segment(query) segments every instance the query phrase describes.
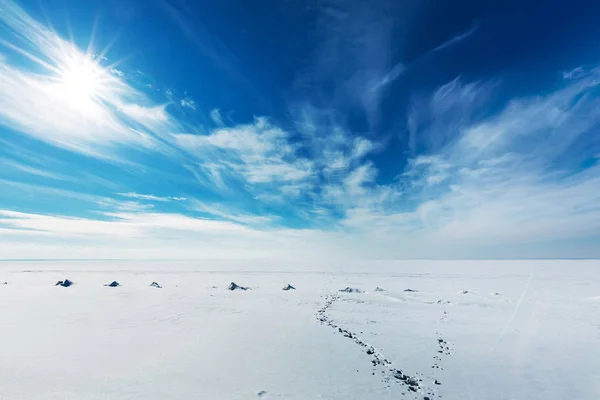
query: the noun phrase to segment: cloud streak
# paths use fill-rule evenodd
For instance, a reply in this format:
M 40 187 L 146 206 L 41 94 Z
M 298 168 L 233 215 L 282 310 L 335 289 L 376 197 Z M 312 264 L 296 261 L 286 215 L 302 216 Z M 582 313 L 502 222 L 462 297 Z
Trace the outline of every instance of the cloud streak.
M 140 194 L 133 192 L 129 192 L 127 193 L 116 193 L 117 195 L 130 198 L 141 200 L 156 201 L 160 202 L 179 201 L 183 201 L 187 200 L 185 197 L 157 196 L 150 194 Z
M 434 48 L 431 52 L 436 52 L 440 51 L 445 50 L 466 39 L 472 35 L 476 32 L 478 28 L 477 24 L 475 25 L 466 31 L 453 37 L 440 45 Z

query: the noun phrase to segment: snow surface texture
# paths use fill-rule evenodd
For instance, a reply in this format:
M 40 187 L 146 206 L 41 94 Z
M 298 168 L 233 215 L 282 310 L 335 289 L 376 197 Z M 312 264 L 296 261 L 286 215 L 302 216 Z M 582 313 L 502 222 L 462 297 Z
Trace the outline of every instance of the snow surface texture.
M 409 399 L 525 400 L 600 399 L 600 261 L 379 262 L 323 265 L 292 263 L 285 269 L 266 262 L 211 262 L 200 263 L 68 262 L 0 263 L 0 282 L 10 282 L 0 287 L 0 396 L 2 400 L 41 399 L 303 399 Z M 251 292 L 225 290 L 232 279 L 252 286 Z M 77 283 L 66 290 L 52 286 L 67 276 Z M 124 286 L 110 291 L 102 285 L 116 278 Z M 151 281 L 161 282 L 162 291 L 148 286 Z M 299 290 L 281 291 L 291 281 Z M 345 287 L 358 289 L 363 292 L 339 291 Z

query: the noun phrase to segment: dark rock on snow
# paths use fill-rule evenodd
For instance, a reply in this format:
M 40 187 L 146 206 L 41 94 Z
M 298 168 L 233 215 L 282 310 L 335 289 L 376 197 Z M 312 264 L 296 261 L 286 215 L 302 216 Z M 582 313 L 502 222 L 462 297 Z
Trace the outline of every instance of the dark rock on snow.
M 345 289 L 339 290 L 340 292 L 351 293 L 363 293 L 363 291 L 359 289 L 355 288 L 346 287 Z
M 114 281 L 109 284 L 105 284 L 104 286 L 111 287 L 115 287 L 122 286 L 116 281 Z
M 65 281 L 59 281 L 54 285 L 57 286 L 68 287 L 72 285 L 73 283 L 73 282 L 67 279 L 63 280 Z
M 296 288 L 289 284 L 286 285 L 286 286 L 281 289 L 286 291 L 290 290 L 296 290 Z
M 245 291 L 248 290 L 248 287 L 245 287 L 237 285 L 235 282 L 231 282 L 227 289 L 232 291 L 235 290 L 241 290 Z
M 385 291 L 385 289 L 378 287 L 377 287 L 373 290 L 377 292 L 381 292 Z
M 409 289 L 405 289 L 404 292 L 418 292 L 418 290 L 416 290 L 408 288 Z
M 162 288 L 162 286 L 160 286 L 157 282 L 153 282 L 149 285 L 152 287 L 158 288 Z

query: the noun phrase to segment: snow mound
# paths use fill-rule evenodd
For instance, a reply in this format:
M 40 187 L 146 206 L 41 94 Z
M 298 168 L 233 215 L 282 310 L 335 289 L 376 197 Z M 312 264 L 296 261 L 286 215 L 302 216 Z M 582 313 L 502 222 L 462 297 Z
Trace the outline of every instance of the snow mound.
M 386 290 L 380 287 L 377 287 L 373 290 L 377 292 L 382 292 Z
M 345 287 L 347 288 L 339 290 L 339 292 L 352 293 L 363 293 L 363 291 L 357 288 Z
M 405 289 L 404 292 L 418 292 L 420 291 L 416 290 L 408 288 L 409 289 Z
M 65 281 L 59 281 L 54 285 L 57 286 L 68 287 L 72 285 L 73 283 L 73 282 L 67 279 L 63 280 Z
M 149 285 L 152 287 L 158 288 L 162 288 L 162 286 L 160 286 L 157 282 L 153 282 Z
M 290 284 L 287 284 L 286 286 L 281 289 L 286 291 L 290 290 L 296 290 L 296 288 Z
M 231 282 L 227 289 L 232 291 L 235 290 L 241 290 L 245 291 L 248 290 L 248 287 L 245 287 L 237 285 L 235 282 Z
M 105 284 L 104 286 L 111 287 L 115 287 L 122 286 L 116 281 L 114 281 L 109 284 Z

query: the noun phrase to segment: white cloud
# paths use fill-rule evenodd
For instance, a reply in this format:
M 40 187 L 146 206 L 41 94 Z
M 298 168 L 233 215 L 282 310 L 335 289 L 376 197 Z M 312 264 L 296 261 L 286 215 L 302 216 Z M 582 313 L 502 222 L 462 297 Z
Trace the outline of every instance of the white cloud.
M 97 205 L 105 209 L 115 210 L 119 212 L 140 212 L 149 211 L 154 208 L 154 204 L 142 203 L 135 201 L 119 201 L 109 198 L 105 198 L 97 202 Z
M 161 106 L 146 107 L 136 104 L 122 104 L 118 109 L 128 116 L 137 120 L 145 125 L 153 123 L 161 123 L 166 122 L 169 118 L 165 110 L 165 106 L 161 105 Z
M 219 109 L 214 109 L 210 112 L 210 116 L 213 122 L 218 126 L 224 126 L 223 120 Z
M 86 193 L 43 185 L 20 182 L 6 179 L 0 179 L 0 185 L 2 185 L 4 191 L 0 191 L 0 195 L 6 194 L 10 188 L 12 193 L 18 200 L 22 196 L 30 196 L 34 194 L 40 198 L 44 198 L 46 200 L 58 198 L 62 200 L 88 202 L 94 204 L 102 199 L 98 196 Z
M 59 180 L 71 180 L 70 177 L 58 174 L 45 170 L 21 163 L 0 156 L 0 164 L 2 164 L 3 168 L 2 172 L 7 172 L 8 167 L 9 168 L 21 171 L 29 174 L 52 179 Z
M 113 68 L 110 69 L 109 72 L 119 77 L 123 77 L 124 76 L 124 72 L 113 67 Z
M 460 131 L 478 117 L 478 113 L 483 109 L 490 97 L 496 82 L 478 82 L 464 83 L 458 78 L 438 87 L 429 97 L 417 97 L 409 109 L 408 116 L 408 144 L 412 154 L 423 153 L 436 153 L 452 142 L 456 137 L 460 135 Z
M 582 66 L 579 66 L 569 71 L 563 71 L 562 74 L 563 79 L 568 80 L 577 78 L 583 75 L 584 74 L 584 70 Z
M 249 225 L 265 225 L 270 223 L 274 220 L 274 216 L 269 216 L 257 215 L 241 213 L 237 211 L 229 209 L 219 204 L 206 204 L 195 199 L 192 203 L 193 209 L 220 219 L 223 219 Z
M 115 193 L 118 195 L 125 197 L 137 199 L 141 200 L 156 201 L 160 202 L 177 201 L 184 201 L 187 199 L 184 197 L 158 196 L 150 194 L 140 194 L 133 192 L 126 193 Z
M 180 103 L 182 107 L 187 108 L 189 108 L 195 111 L 196 109 L 196 102 L 192 99 L 186 95 L 187 96 L 183 99 L 182 99 Z
M 374 147 L 372 142 L 364 138 L 360 137 L 356 137 L 354 140 L 354 147 L 352 150 L 352 158 L 358 159 L 364 156 L 371 151 Z
M 222 166 L 220 173 L 228 172 L 230 176 L 241 177 L 250 184 L 263 184 L 277 182 L 300 181 L 308 179 L 313 175 L 313 165 L 311 161 L 297 156 L 295 147 L 288 142 L 288 134 L 281 129 L 272 125 L 265 118 L 257 118 L 253 124 L 241 125 L 231 128 L 221 128 L 213 131 L 208 135 L 175 134 L 174 138 L 180 147 L 195 155 L 209 164 L 218 164 Z
M 443 50 L 455 45 L 455 44 L 464 40 L 470 36 L 475 33 L 478 27 L 479 26 L 475 25 L 469 29 L 468 30 L 453 37 L 442 44 L 433 49 L 432 52 L 435 52 Z
M 31 249 L 36 246 L 35 257 L 69 257 L 104 258 L 108 257 L 123 258 L 205 258 L 276 258 L 295 255 L 298 259 L 331 255 L 336 249 L 330 240 L 324 240 L 330 234 L 323 232 L 307 230 L 273 229 L 256 229 L 237 222 L 189 217 L 181 214 L 154 213 L 142 210 L 106 212 L 104 219 L 92 219 L 13 212 L 9 210 L 0 210 L 0 237 L 12 239 L 0 241 L 0 251 L 3 257 L 13 258 L 18 254 L 32 254 Z M 269 221 L 247 220 L 242 216 L 236 216 L 247 222 L 262 224 Z
M 584 170 L 579 169 L 577 159 L 585 154 L 568 154 L 573 143 L 583 136 L 589 141 L 591 129 L 600 123 L 600 117 L 594 112 L 600 104 L 600 100 L 586 94 L 598 87 L 598 72 L 594 72 L 547 96 L 515 99 L 495 116 L 478 122 L 471 121 L 472 112 L 469 108 L 453 119 L 460 125 L 448 125 L 445 129 L 458 133 L 458 137 L 448 142 L 430 156 L 422 156 L 409 163 L 404 177 L 403 185 L 398 187 L 405 199 L 415 198 L 417 207 L 403 212 L 387 210 L 386 214 L 409 219 L 416 228 L 413 232 L 425 242 L 444 241 L 463 249 L 524 244 L 596 235 L 600 226 L 600 170 L 597 165 Z M 465 97 L 465 88 L 456 82 L 435 92 L 432 97 L 445 104 L 462 101 L 474 105 L 473 99 L 480 97 L 477 93 Z M 568 163 L 557 169 L 556 160 L 563 158 L 565 162 L 573 157 L 576 168 L 570 172 Z M 446 132 L 424 129 L 423 132 L 446 136 Z M 429 124 L 440 128 L 439 122 L 434 119 Z M 446 120 L 443 113 L 431 113 Z M 441 188 L 432 191 L 431 184 Z
M 357 168 L 353 171 L 345 178 L 344 183 L 348 194 L 355 196 L 360 196 L 364 194 L 365 190 L 364 185 L 373 182 L 376 176 L 377 171 L 372 164 L 365 164 Z

